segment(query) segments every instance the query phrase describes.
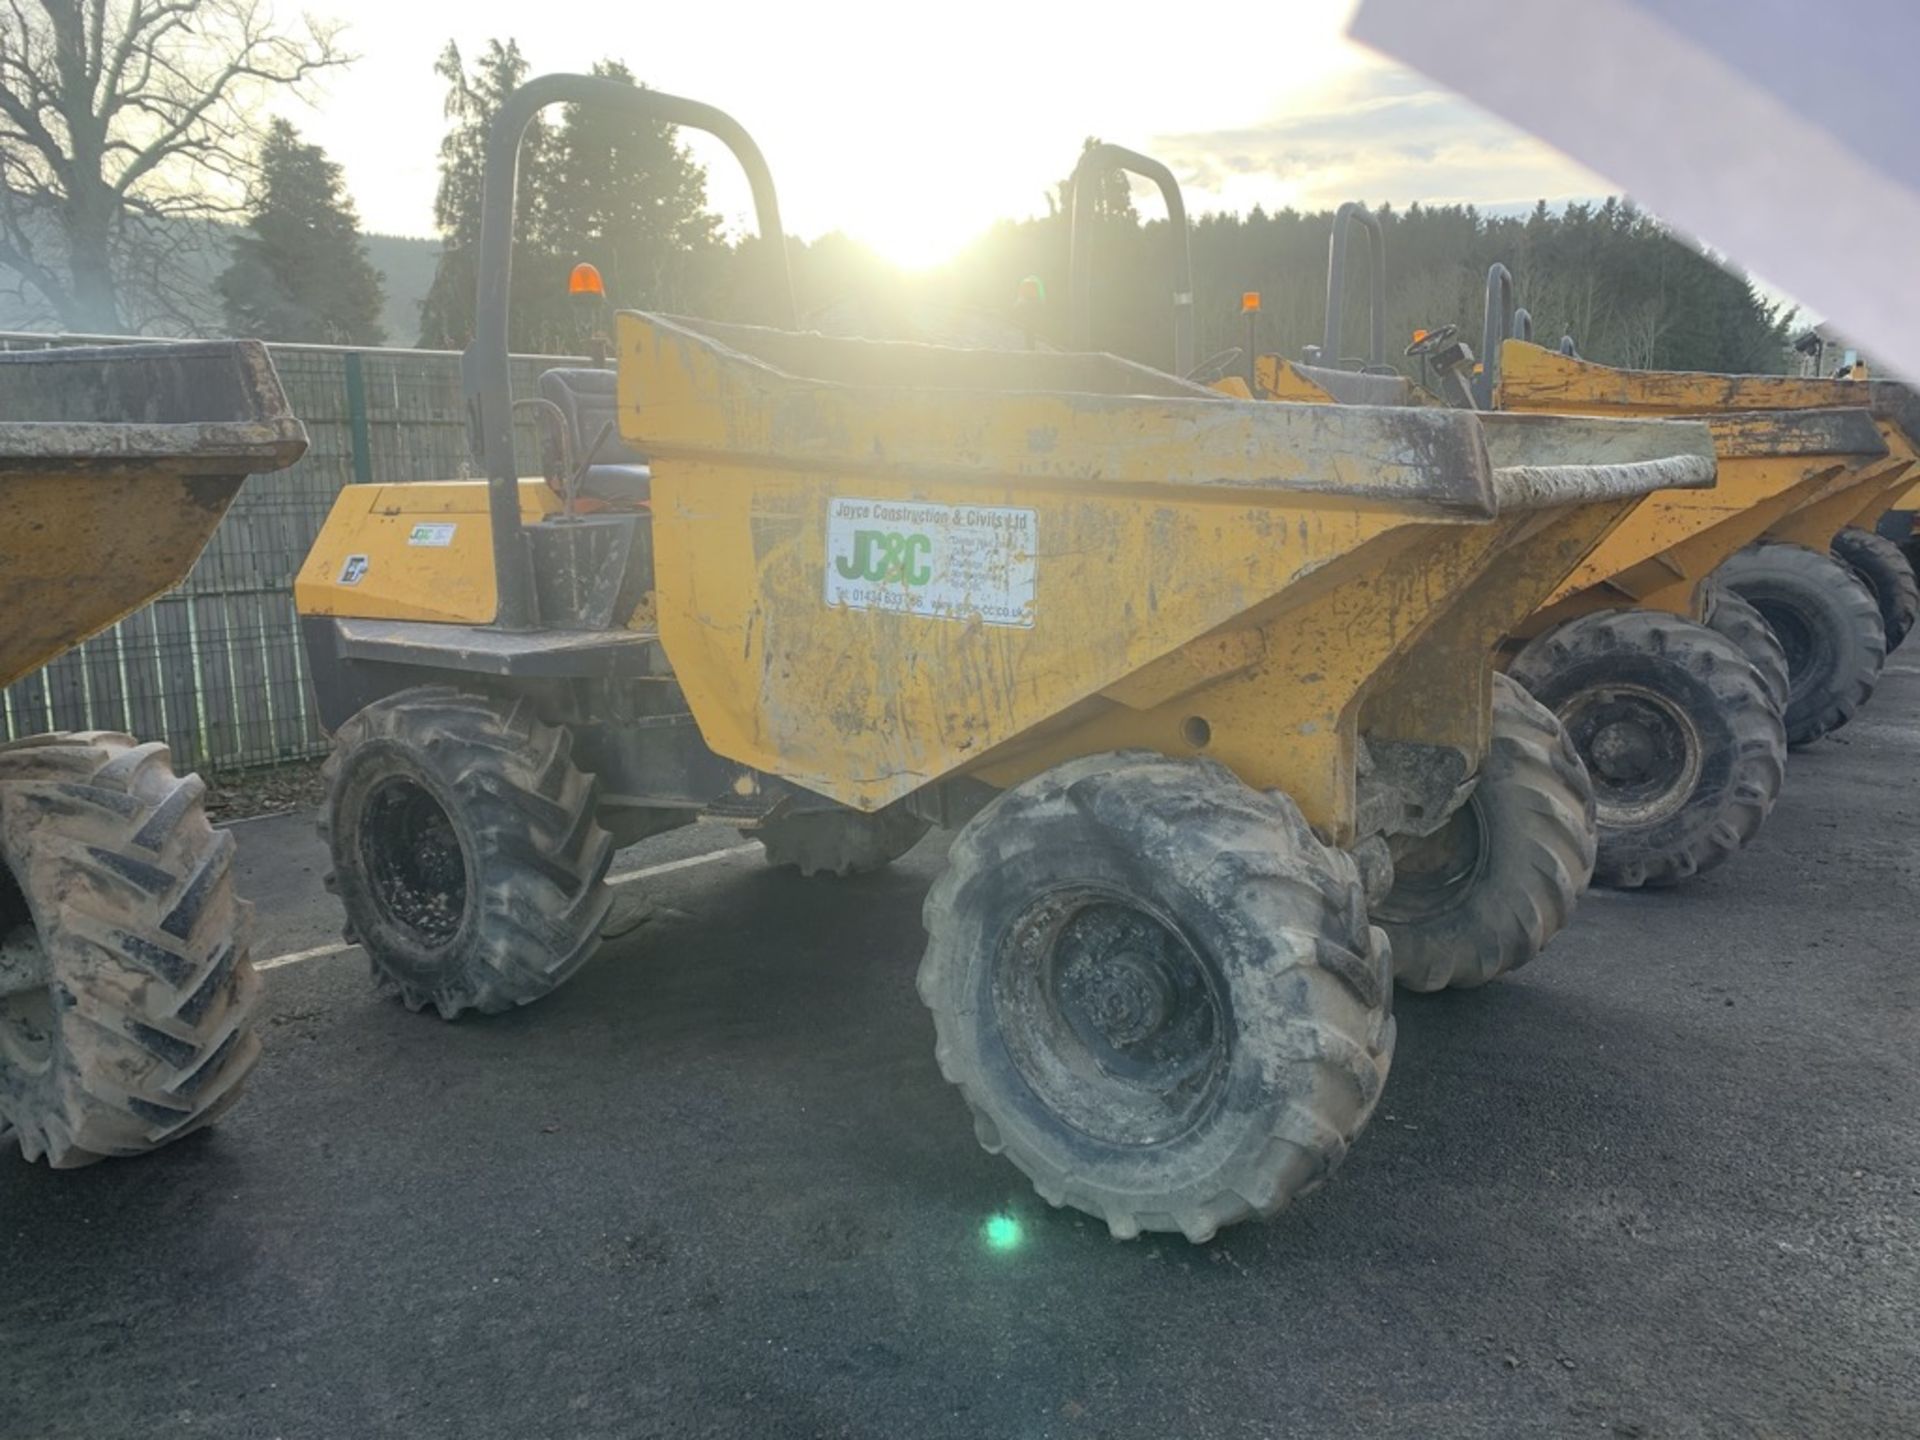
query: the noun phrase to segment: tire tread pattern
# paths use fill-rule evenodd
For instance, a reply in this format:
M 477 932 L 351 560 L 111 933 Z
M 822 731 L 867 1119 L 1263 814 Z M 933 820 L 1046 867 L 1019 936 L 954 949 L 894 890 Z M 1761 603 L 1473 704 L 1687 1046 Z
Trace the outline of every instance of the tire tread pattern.
M 326 885 L 349 902 L 348 934 L 367 949 L 373 978 L 415 1012 L 431 1005 L 446 1020 L 470 1010 L 497 1014 L 538 1000 L 569 979 L 595 951 L 613 897 L 604 880 L 613 852 L 611 837 L 593 820 L 598 783 L 571 763 L 571 732 L 539 720 L 525 698 L 498 700 L 445 686 L 425 686 L 398 693 L 366 707 L 341 726 L 322 772 L 329 798 L 320 810 L 319 831 L 334 860 Z M 335 811 L 354 751 L 377 741 L 397 746 L 448 786 L 474 839 L 480 912 L 436 984 L 406 976 L 378 951 L 373 925 L 356 916 L 340 879 L 344 842 Z
M 1830 547 L 1835 558 L 1852 570 L 1871 589 L 1882 617 L 1888 654 L 1898 648 L 1913 628 L 1920 611 L 1920 583 L 1907 556 L 1896 542 L 1861 527 L 1847 527 L 1835 535 Z
M 1416 991 L 1478 988 L 1531 962 L 1569 921 L 1594 871 L 1597 841 L 1593 792 L 1587 773 L 1557 717 L 1505 674 L 1494 676 L 1492 740 L 1476 784 L 1475 799 L 1491 851 L 1471 890 L 1452 909 L 1433 919 L 1407 923 L 1380 920 L 1392 940 L 1398 983 Z
M 1055 767 L 998 796 L 959 832 L 922 912 L 930 940 L 918 974 L 918 991 L 933 1015 L 939 1069 L 966 1099 L 982 1147 L 1013 1162 L 1051 1205 L 1073 1207 L 1103 1219 L 1117 1239 L 1152 1231 L 1178 1231 L 1199 1243 L 1234 1221 L 1271 1215 L 1330 1175 L 1370 1116 L 1385 1081 L 1393 1047 L 1390 946 L 1383 932 L 1367 923 L 1357 869 L 1348 855 L 1321 844 L 1285 795 L 1253 791 L 1217 762 L 1131 751 L 1085 757 Z M 1271 1108 L 1265 1142 L 1243 1148 L 1218 1172 L 1190 1177 L 1156 1196 L 1103 1184 L 998 1119 L 1003 1103 L 979 1058 L 972 967 L 987 962 L 968 941 L 964 917 L 982 890 L 1000 884 L 1026 834 L 1077 818 L 1135 855 L 1142 870 L 1171 876 L 1206 904 L 1233 913 L 1243 945 L 1256 952 L 1265 987 L 1290 997 L 1284 1014 L 1238 1018 L 1242 1030 L 1253 1024 L 1286 1073 L 1285 1100 Z
M 1886 626 L 1873 591 L 1850 568 L 1830 555 L 1792 543 L 1767 540 L 1735 553 L 1715 571 L 1717 579 L 1764 612 L 1766 603 L 1789 603 L 1812 616 L 1837 644 L 1830 664 L 1791 700 L 1784 715 L 1789 746 L 1805 746 L 1848 723 L 1873 694 L 1886 656 Z
M 1787 741 L 1780 711 L 1763 675 L 1737 643 L 1722 632 L 1658 610 L 1601 611 L 1569 622 L 1531 642 L 1513 662 L 1510 674 L 1535 693 L 1553 700 L 1558 694 L 1554 680 L 1584 661 L 1608 656 L 1672 667 L 1708 694 L 1730 737 L 1728 784 L 1686 826 L 1661 826 L 1657 842 L 1639 831 L 1602 829 L 1593 882 L 1608 888 L 1662 887 L 1677 884 L 1726 863 L 1753 839 L 1771 811 L 1784 783 Z
M 48 1065 L 31 1071 L 0 1062 L 0 1131 L 12 1130 L 26 1158 L 64 1169 L 147 1151 L 203 1128 L 232 1107 L 261 1050 L 253 1025 L 261 988 L 248 956 L 251 907 L 236 897 L 232 880 L 233 836 L 212 827 L 203 807 L 204 786 L 197 775 L 175 776 L 167 747 L 110 731 L 41 735 L 0 747 L 0 850 L 27 899 L 50 967 L 54 1016 Z

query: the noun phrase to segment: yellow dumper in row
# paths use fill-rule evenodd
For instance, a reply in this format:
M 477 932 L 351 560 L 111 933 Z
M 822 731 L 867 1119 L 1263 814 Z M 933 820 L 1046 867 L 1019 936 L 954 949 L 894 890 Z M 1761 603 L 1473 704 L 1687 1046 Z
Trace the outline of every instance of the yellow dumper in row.
M 35 734 L 0 746 L 0 1133 L 11 1129 L 26 1156 L 61 1168 L 146 1150 L 205 1126 L 234 1103 L 260 1049 L 250 1025 L 259 986 L 247 959 L 247 908 L 232 894 L 232 835 L 213 832 L 201 807 L 201 780 L 173 775 L 166 746 L 116 733 Z M 307 446 L 262 346 L 244 342 L 38 351 L 0 355 L 0 681 L 8 685 L 181 582 L 247 476 L 289 466 Z
M 1870 597 L 1825 553 L 1747 548 L 1763 538 L 1804 543 L 1876 510 L 1904 483 L 1913 459 L 1891 390 L 1757 377 L 1670 377 L 1613 370 L 1510 338 L 1513 288 L 1498 265 L 1488 284 L 1488 337 L 1495 359 L 1481 372 L 1451 326 L 1421 335 L 1407 353 L 1439 373 L 1437 388 L 1464 405 L 1546 414 L 1698 414 L 1712 428 L 1720 478 L 1712 491 L 1661 491 L 1610 532 L 1533 614 L 1516 623 L 1502 647 L 1507 672 L 1559 715 L 1594 782 L 1600 837 L 1595 881 L 1627 887 L 1676 883 L 1728 860 L 1757 833 L 1782 786 L 1786 744 L 1804 743 L 1844 720 L 1864 697 L 1879 666 L 1879 621 Z M 1304 403 L 1431 405 L 1441 401 L 1384 366 L 1377 318 L 1366 373 L 1258 356 L 1251 388 L 1265 398 Z M 1757 554 L 1773 569 L 1784 555 L 1796 573 L 1809 571 L 1826 629 L 1806 639 L 1779 619 L 1778 589 L 1745 574 Z M 1337 349 L 1344 224 L 1335 224 L 1326 351 Z M 1363 226 L 1375 275 L 1382 260 L 1379 228 L 1361 207 L 1349 205 L 1339 220 Z
M 1887 651 L 1913 623 L 1916 598 L 1911 572 L 1897 547 L 1872 533 L 1873 524 L 1913 482 L 1920 460 L 1920 401 L 1899 384 L 1808 378 L 1619 370 L 1552 352 L 1525 342 L 1507 339 L 1496 347 L 1490 368 L 1493 401 L 1500 410 L 1609 416 L 1668 415 L 1704 418 L 1728 439 L 1792 455 L 1788 433 L 1857 424 L 1863 409 L 1874 425 L 1878 454 L 1859 450 L 1839 469 L 1816 468 L 1804 480 L 1754 507 L 1764 524 L 1745 523 L 1741 545 L 1725 553 L 1717 578 L 1757 608 L 1783 649 L 1790 687 L 1784 720 L 1790 744 L 1807 744 L 1844 724 L 1871 695 Z M 1650 593 L 1641 603 L 1678 609 L 1687 597 L 1670 585 Z M 1675 580 L 1704 577 L 1697 560 Z
M 1491 649 L 1652 488 L 1711 483 L 1712 442 L 1704 426 L 1252 404 L 1105 356 L 967 352 L 621 315 L 612 371 L 550 371 L 535 407 L 558 425 L 553 489 L 518 480 L 504 326 L 515 148 L 541 105 L 583 103 L 715 131 L 746 165 L 766 237 L 781 234 L 771 181 L 750 139 L 721 111 L 611 82 L 548 76 L 507 99 L 491 136 L 469 403 L 486 482 L 356 487 L 342 494 L 297 583 L 323 715 L 337 737 L 324 824 L 337 892 L 377 974 L 415 1008 L 497 1010 L 538 999 L 588 958 L 606 915 L 610 847 L 708 815 L 762 838 L 772 860 L 832 873 L 884 865 L 936 824 L 957 828 L 947 870 L 928 897 L 920 990 L 934 1015 L 936 1059 L 971 1104 L 981 1142 L 1020 1165 L 1046 1199 L 1102 1217 L 1116 1235 L 1174 1229 L 1194 1238 L 1280 1207 L 1330 1172 L 1372 1112 L 1393 1050 L 1391 927 L 1434 976 L 1470 983 L 1527 958 L 1565 918 L 1592 865 L 1591 797 L 1552 715 L 1491 675 Z M 1421 865 L 1405 842 L 1445 832 L 1469 839 Z

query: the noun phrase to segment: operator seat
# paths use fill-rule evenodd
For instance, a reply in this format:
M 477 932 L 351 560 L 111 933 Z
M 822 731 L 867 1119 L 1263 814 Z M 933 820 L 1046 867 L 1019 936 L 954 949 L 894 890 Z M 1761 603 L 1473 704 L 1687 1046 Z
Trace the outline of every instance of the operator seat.
M 539 394 L 557 407 L 566 420 L 570 448 L 561 451 L 554 436 L 543 430 L 543 458 L 548 475 L 569 475 L 592 455 L 592 461 L 579 481 L 576 495 L 616 508 L 644 507 L 650 500 L 650 468 L 646 458 L 623 442 L 617 424 L 617 371 L 598 368 L 552 368 L 540 374 Z

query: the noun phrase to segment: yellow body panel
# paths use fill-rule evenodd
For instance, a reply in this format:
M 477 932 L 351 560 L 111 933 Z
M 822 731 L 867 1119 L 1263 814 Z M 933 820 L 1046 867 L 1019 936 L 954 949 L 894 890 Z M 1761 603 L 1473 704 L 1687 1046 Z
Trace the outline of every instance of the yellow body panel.
M 181 583 L 222 518 L 245 476 L 215 478 L 132 469 L 119 473 L 98 469 L 83 474 L 53 469 L 0 474 L 0 614 L 0 684 L 9 684 Z
M 184 581 L 249 475 L 265 475 L 293 464 L 308 448 L 304 429 L 292 415 L 265 347 L 256 341 L 182 342 L 16 352 L 0 357 L 0 685 L 11 684 Z
M 474 480 L 348 486 L 341 492 L 294 582 L 295 603 L 299 614 L 480 624 L 493 621 L 497 601 L 486 481 Z M 557 495 L 542 481 L 520 482 L 521 521 L 531 525 L 562 508 Z
M 721 754 L 861 808 L 877 808 L 939 778 L 973 768 L 1004 785 L 1067 756 L 1138 743 L 1180 754 L 1207 748 L 1254 785 L 1283 787 L 1314 817 L 1336 828 L 1350 815 L 1355 708 L 1365 681 L 1434 619 L 1450 591 L 1470 578 L 1494 527 L 1421 520 L 1347 503 L 1296 517 L 1227 491 L 1214 500 L 1130 496 L 1122 485 L 901 483 L 898 479 L 674 461 L 653 450 L 657 603 L 662 642 L 708 745 Z M 837 498 L 872 503 L 883 517 L 934 505 L 1027 511 L 1038 549 L 1030 627 L 826 606 L 821 577 L 832 563 L 822 518 Z M 1232 672 L 1139 710 L 1100 694 L 1201 641 L 1225 650 Z M 1182 738 L 1182 725 L 1196 714 L 1213 728 L 1206 747 Z M 1390 557 L 1412 548 L 1426 562 L 1386 578 Z M 1246 643 L 1229 642 L 1222 629 L 1254 631 Z

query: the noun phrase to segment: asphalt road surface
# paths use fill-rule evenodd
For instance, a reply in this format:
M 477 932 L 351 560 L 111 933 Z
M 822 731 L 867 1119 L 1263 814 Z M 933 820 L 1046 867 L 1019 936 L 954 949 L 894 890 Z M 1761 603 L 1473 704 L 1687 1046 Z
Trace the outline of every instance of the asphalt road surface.
M 620 856 L 617 871 L 668 867 L 622 886 L 627 933 L 557 996 L 518 1014 L 446 1024 L 376 998 L 320 887 L 321 857 L 304 820 L 262 820 L 237 827 L 267 978 L 267 1056 L 231 1120 L 158 1156 L 57 1175 L 0 1155 L 0 1437 L 769 1437 L 1920 1436 L 1920 823 L 1920 669 L 1903 662 L 1856 724 L 1791 761 L 1786 795 L 1753 849 L 1726 870 L 1671 893 L 1593 897 L 1539 965 L 1479 993 L 1401 998 L 1399 1054 L 1379 1114 L 1336 1179 L 1273 1223 L 1235 1228 L 1205 1248 L 1167 1237 L 1117 1244 L 1096 1221 L 1046 1208 L 1009 1166 L 977 1150 L 962 1104 L 938 1076 L 914 982 L 921 896 L 942 860 L 936 839 L 888 873 L 846 884 L 769 873 L 732 832 L 701 828 Z

